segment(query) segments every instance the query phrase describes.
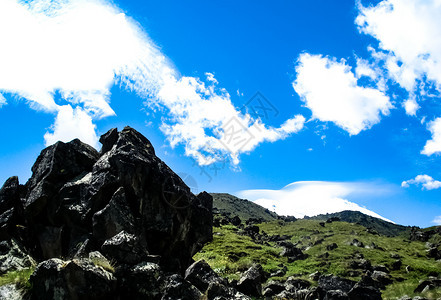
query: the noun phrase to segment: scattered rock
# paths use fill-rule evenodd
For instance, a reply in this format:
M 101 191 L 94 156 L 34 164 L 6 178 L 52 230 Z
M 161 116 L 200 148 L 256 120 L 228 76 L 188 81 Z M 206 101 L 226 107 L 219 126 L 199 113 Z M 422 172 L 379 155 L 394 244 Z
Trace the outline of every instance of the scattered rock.
M 109 272 L 96 266 L 87 259 L 82 259 L 69 261 L 65 261 L 55 258 L 44 261 L 38 265 L 35 271 L 30 277 L 30 281 L 32 285 L 32 293 L 33 299 L 107 299 L 113 297 L 116 287 L 116 278 Z
M 327 244 L 326 249 L 327 251 L 331 251 L 339 247 L 338 246 L 336 243 L 333 243 L 328 245 Z
M 248 269 L 241 277 L 237 285 L 238 291 L 250 296 L 254 296 L 258 297 L 262 295 L 262 277 L 261 275 L 262 271 L 262 267 L 259 265 L 254 265 Z
M 10 239 L 12 240 L 0 241 L 0 275 L 11 271 L 20 270 L 31 267 L 36 265 L 36 263 L 22 248 L 14 239 Z
M 235 226 L 237 226 L 241 224 L 241 220 L 238 216 L 234 216 L 231 220 L 231 224 Z
M 356 239 L 353 239 L 352 243 L 351 241 L 350 244 L 352 246 L 364 248 L 364 244 L 360 241 Z
M 185 280 L 178 274 L 173 274 L 165 278 L 161 288 L 163 294 L 161 300 L 173 300 L 177 299 L 188 300 L 198 300 L 202 299 L 203 294 L 195 287 Z
M 199 260 L 191 265 L 185 272 L 185 280 L 189 281 L 192 284 L 202 292 L 206 291 L 210 283 L 217 282 L 221 284 L 226 284 L 225 280 L 220 277 L 211 268 L 204 260 Z
M 390 275 L 384 272 L 380 271 L 374 271 L 371 276 L 373 280 L 374 280 L 379 283 L 381 287 L 383 287 L 393 282 Z
M 337 277 L 339 276 L 331 275 L 323 275 L 319 277 L 318 283 L 319 287 L 326 291 L 335 290 L 340 290 L 346 293 L 350 291 L 354 286 L 357 283 L 353 281 L 348 279 Z

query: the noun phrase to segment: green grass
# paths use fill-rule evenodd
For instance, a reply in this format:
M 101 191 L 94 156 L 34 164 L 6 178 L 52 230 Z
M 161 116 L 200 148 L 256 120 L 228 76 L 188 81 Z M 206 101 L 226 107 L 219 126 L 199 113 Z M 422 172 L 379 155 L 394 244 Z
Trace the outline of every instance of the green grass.
M 90 258 L 91 261 L 95 266 L 100 267 L 107 271 L 111 273 L 113 273 L 115 272 L 114 263 L 110 262 L 106 259 L 101 259 L 97 257 L 92 257 L 94 258 Z
M 14 284 L 20 289 L 26 290 L 30 290 L 31 286 L 29 281 L 30 275 L 34 272 L 35 268 L 33 266 L 32 268 L 28 268 L 17 271 L 12 271 L 7 273 L 0 276 L 0 286 L 2 286 L 8 284 Z
M 362 274 L 352 273 L 349 264 L 356 255 L 361 255 L 375 265 L 384 265 L 388 267 L 396 260 L 390 256 L 393 254 L 401 256 L 402 265 L 400 269 L 389 273 L 396 280 L 383 291 L 383 298 L 388 299 L 396 299 L 404 295 L 415 296 L 412 291 L 417 287 L 419 280 L 427 279 L 429 275 L 441 275 L 441 263 L 426 257 L 426 250 L 425 243 L 416 241 L 410 241 L 402 237 L 389 237 L 368 233 L 364 226 L 342 222 L 327 223 L 323 228 L 317 220 L 298 220 L 294 222 L 273 221 L 259 225 L 260 229 L 270 235 L 292 235 L 291 241 L 309 255 L 307 259 L 288 263 L 287 258 L 278 256 L 282 249 L 272 243 L 268 246 L 256 244 L 249 237 L 236 235 L 237 228 L 231 225 L 214 228 L 214 239 L 195 255 L 194 259 L 205 259 L 217 273 L 225 277 L 233 279 L 239 278 L 241 273 L 254 263 L 260 263 L 265 271 L 272 272 L 280 268 L 279 264 L 285 265 L 288 269 L 286 275 L 280 278 L 271 278 L 284 280 L 289 276 L 293 276 L 308 279 L 310 274 L 317 271 L 325 274 L 329 273 L 355 280 L 359 280 Z M 376 247 L 364 248 L 349 245 L 355 239 L 360 241 L 366 246 L 376 245 Z M 335 242 L 339 248 L 330 251 L 326 251 L 326 246 Z M 438 297 L 439 291 L 433 291 L 429 298 Z M 324 252 L 329 252 L 328 258 L 320 257 Z M 408 273 L 405 269 L 408 264 L 413 270 Z M 395 281 L 400 278 L 402 282 Z

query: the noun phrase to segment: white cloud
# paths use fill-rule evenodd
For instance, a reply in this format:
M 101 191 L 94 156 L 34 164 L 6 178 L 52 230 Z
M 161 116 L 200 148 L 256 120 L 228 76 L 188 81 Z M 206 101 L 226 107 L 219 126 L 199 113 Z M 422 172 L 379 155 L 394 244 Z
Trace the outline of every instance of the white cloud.
M 235 108 L 225 90 L 215 88 L 217 81 L 212 73 L 206 73 L 207 85 L 197 78 L 180 76 L 174 67 L 136 22 L 127 16 L 109 1 L 101 0 L 60 0 L 56 1 L 38 0 L 26 2 L 15 0 L 1 0 L 0 5 L 0 39 L 2 43 L 0 50 L 0 91 L 15 94 L 30 101 L 33 108 L 57 114 L 52 133 L 48 132 L 45 136 L 47 145 L 59 139 L 68 140 L 75 136 L 85 138 L 96 145 L 97 136 L 92 136 L 95 128 L 91 121 L 115 114 L 110 105 L 110 88 L 115 84 L 119 84 L 146 99 L 145 104 L 152 108 L 159 108 L 170 116 L 163 118 L 162 128 L 172 146 L 183 143 L 187 155 L 194 157 L 202 164 L 208 164 L 228 154 L 236 165 L 239 161 L 238 154 L 251 151 L 260 143 L 266 141 L 275 142 L 303 128 L 304 117 L 297 116 L 287 121 L 279 128 L 266 127 L 260 120 L 252 120 L 249 115 L 241 115 Z M 231 118 L 236 118 L 253 137 L 252 141 L 243 147 L 232 149 L 221 143 L 225 127 Z M 68 127 L 79 116 L 79 127 L 74 131 Z M 58 93 L 62 99 L 53 99 Z
M 420 107 L 417 102 L 414 98 L 409 98 L 411 99 L 406 100 L 403 105 L 405 109 L 407 115 L 412 116 L 416 116 L 416 113 L 417 111 Z
M 364 7 L 359 4 L 359 15 L 356 20 L 360 32 L 373 36 L 379 41 L 379 48 L 384 51 L 385 65 L 391 77 L 410 93 L 414 92 L 418 85 L 417 81 L 421 80 L 434 83 L 435 87 L 441 89 L 441 35 L 441 2 L 437 0 L 383 0 L 375 6 Z
M 8 104 L 7 103 L 7 102 L 3 95 L 0 93 L 0 108 L 4 105 Z
M 246 190 L 238 193 L 238 197 L 245 198 L 250 200 L 281 215 L 291 215 L 299 218 L 321 214 L 340 212 L 346 210 L 359 211 L 368 215 L 390 221 L 374 212 L 346 199 L 349 197 L 359 195 L 377 195 L 387 193 L 389 188 L 375 184 L 365 183 L 332 182 L 316 181 L 302 181 L 292 183 L 279 190 Z
M 411 186 L 409 185 L 415 185 L 419 186 L 421 185 L 423 190 L 424 189 L 429 190 L 441 188 L 441 182 L 437 180 L 434 180 L 431 176 L 427 175 L 419 175 L 412 179 L 405 181 L 403 181 L 401 185 L 402 187 L 407 188 Z
M 432 135 L 432 139 L 427 141 L 421 153 L 429 156 L 436 153 L 437 155 L 441 150 L 441 118 L 436 118 L 436 119 L 428 123 L 428 128 Z
M 52 129 L 54 133 L 46 133 L 44 137 L 48 146 L 59 141 L 68 142 L 78 137 L 82 141 L 98 149 L 98 139 L 95 133 L 95 126 L 92 122 L 92 117 L 79 107 L 73 109 L 70 105 L 60 106 Z
M 433 223 L 436 225 L 441 225 L 441 216 L 436 216 L 432 222 Z
M 172 123 L 167 122 L 163 124 L 162 129 L 167 135 L 172 147 L 181 144 L 185 145 L 186 155 L 192 156 L 202 165 L 212 164 L 215 160 L 220 160 L 222 155 L 229 153 L 235 165 L 239 162 L 238 157 L 240 153 L 250 152 L 259 144 L 265 141 L 273 142 L 287 137 L 291 134 L 297 132 L 302 129 L 305 120 L 303 116 L 298 115 L 293 118 L 289 119 L 278 128 L 269 127 L 262 124 L 260 120 L 254 120 L 248 115 L 243 116 L 231 103 L 230 96 L 225 90 L 216 88 L 216 79 L 209 73 L 209 86 L 195 77 L 183 77 L 177 80 L 171 76 L 158 93 L 158 99 L 168 108 Z M 207 134 L 207 130 L 213 130 L 213 135 Z
M 388 97 L 381 90 L 374 88 L 364 87 L 357 85 L 357 79 L 352 72 L 350 67 L 343 61 L 339 62 L 320 55 L 312 55 L 305 53 L 299 56 L 299 62 L 296 68 L 297 77 L 293 84 L 294 89 L 312 112 L 314 118 L 323 121 L 329 121 L 334 123 L 348 132 L 352 135 L 356 135 L 362 131 L 370 128 L 380 121 L 380 115 L 388 115 L 389 111 L 392 107 Z M 356 70 L 358 76 L 367 76 L 375 78 L 377 74 L 365 64 L 360 64 Z

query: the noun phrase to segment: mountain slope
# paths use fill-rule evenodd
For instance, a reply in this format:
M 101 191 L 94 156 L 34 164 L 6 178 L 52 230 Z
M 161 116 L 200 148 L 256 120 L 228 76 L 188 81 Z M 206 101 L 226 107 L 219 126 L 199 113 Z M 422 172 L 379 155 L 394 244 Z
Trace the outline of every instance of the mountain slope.
M 404 236 L 408 237 L 412 228 L 408 226 L 399 225 L 392 223 L 370 216 L 369 216 L 357 211 L 343 211 L 335 213 L 319 215 L 311 217 L 305 217 L 305 219 L 327 221 L 328 219 L 337 218 L 345 222 L 358 224 L 370 229 L 374 230 L 380 234 L 387 236 Z
M 262 219 L 265 221 L 270 221 L 275 220 L 279 217 L 276 213 L 272 212 L 265 208 L 250 201 L 245 199 L 241 199 L 229 194 L 225 193 L 209 193 L 213 198 L 213 208 L 217 209 L 221 213 L 229 213 L 231 217 L 237 215 L 240 219 L 244 221 L 250 218 Z

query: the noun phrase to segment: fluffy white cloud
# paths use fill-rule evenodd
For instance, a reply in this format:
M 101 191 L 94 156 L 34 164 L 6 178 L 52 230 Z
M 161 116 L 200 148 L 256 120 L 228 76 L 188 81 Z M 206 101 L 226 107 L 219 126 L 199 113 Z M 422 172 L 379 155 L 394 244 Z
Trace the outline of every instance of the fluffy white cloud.
M 415 185 L 419 186 L 421 185 L 423 190 L 424 189 L 429 190 L 441 188 L 441 182 L 437 180 L 434 180 L 431 176 L 427 175 L 419 175 L 412 179 L 405 181 L 403 181 L 401 185 L 402 187 L 407 188 L 411 186 L 409 185 Z
M 428 123 L 428 128 L 432 135 L 432 139 L 427 141 L 426 144 L 421 152 L 421 153 L 429 156 L 433 154 L 441 152 L 441 118 L 436 118 L 436 119 Z
M 54 133 L 46 133 L 44 137 L 48 146 L 59 141 L 68 142 L 78 137 L 82 141 L 96 148 L 98 147 L 98 139 L 95 133 L 95 126 L 92 122 L 90 115 L 79 107 L 73 109 L 70 105 L 60 106 L 52 129 Z
M 390 77 L 412 94 L 418 89 L 423 89 L 428 86 L 433 85 L 441 92 L 441 37 L 441 4 L 439 0 L 383 0 L 375 6 L 364 7 L 359 3 L 359 15 L 356 20 L 359 30 L 364 33 L 372 36 L 379 41 L 379 48 L 382 54 L 385 65 Z M 411 113 L 415 110 L 410 108 Z M 407 112 L 408 106 L 405 106 Z
M 0 91 L 15 94 L 30 101 L 33 108 L 44 110 L 58 115 L 51 132 L 44 135 L 47 143 L 81 137 L 95 146 L 97 139 L 92 121 L 115 114 L 110 105 L 110 88 L 117 83 L 143 97 L 147 106 L 160 109 L 169 115 L 163 118 L 162 130 L 167 136 L 172 146 L 183 143 L 187 155 L 194 157 L 201 164 L 209 164 L 226 155 L 230 155 L 234 163 L 239 163 L 239 154 L 250 151 L 260 143 L 266 141 L 274 141 L 285 138 L 303 127 L 304 118 L 298 115 L 287 121 L 279 128 L 268 127 L 247 115 L 243 115 L 232 105 L 228 92 L 216 88 L 217 81 L 212 73 L 207 73 L 207 85 L 198 78 L 180 76 L 173 66 L 135 21 L 128 17 L 109 0 L 59 0 L 55 1 L 39 0 L 30 1 L 2 0 L 0 4 L 0 39 L 2 43 L 0 50 Z M 243 133 L 253 138 L 241 147 L 225 144 L 225 132 L 232 118 L 241 124 Z M 54 97 L 59 94 L 62 98 L 55 101 Z
M 339 62 L 320 55 L 312 55 L 305 53 L 299 57 L 299 61 L 296 69 L 297 77 L 293 84 L 294 89 L 312 112 L 314 118 L 323 121 L 329 121 L 334 123 L 348 132 L 352 135 L 355 135 L 379 122 L 381 114 L 388 115 L 392 105 L 388 97 L 380 90 L 376 88 L 357 86 L 357 79 L 349 66 L 343 60 Z M 359 77 L 363 76 L 376 77 L 376 73 L 365 64 L 360 64 L 356 71 Z
M 409 98 L 411 99 L 406 100 L 403 105 L 405 109 L 407 115 L 414 116 L 416 116 L 416 113 L 417 111 L 420 107 L 417 102 L 414 98 Z
M 312 216 L 322 214 L 339 212 L 345 210 L 359 211 L 365 214 L 391 222 L 391 221 L 353 202 L 347 200 L 348 197 L 359 194 L 369 195 L 383 193 L 387 192 L 388 188 L 368 183 L 325 182 L 321 181 L 303 181 L 291 183 L 280 190 L 246 190 L 238 193 L 238 197 L 246 198 L 281 215 L 291 215 L 300 218 L 307 216 Z

